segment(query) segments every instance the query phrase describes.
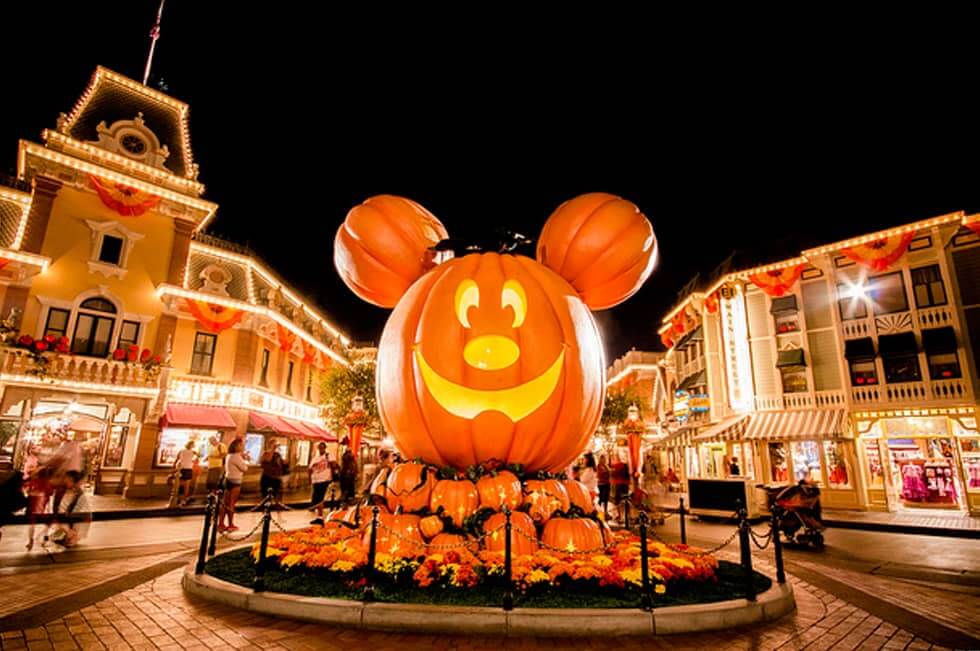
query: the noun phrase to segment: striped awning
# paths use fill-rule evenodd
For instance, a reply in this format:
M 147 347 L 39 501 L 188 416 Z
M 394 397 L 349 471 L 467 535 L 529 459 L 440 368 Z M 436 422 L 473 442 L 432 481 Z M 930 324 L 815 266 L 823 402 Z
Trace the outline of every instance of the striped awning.
M 690 426 L 686 427 L 682 427 L 669 434 L 663 438 L 654 442 L 654 447 L 660 448 L 683 447 L 690 445 L 693 440 L 698 428 L 697 426 Z
M 741 440 L 743 436 L 750 417 L 748 413 L 723 420 L 718 423 L 708 427 L 694 438 L 694 442 L 699 443 L 717 441 Z
M 815 439 L 830 439 L 843 438 L 845 434 L 847 418 L 845 409 L 810 409 L 767 412 L 752 414 L 744 433 L 744 440 L 790 439 L 794 440 Z

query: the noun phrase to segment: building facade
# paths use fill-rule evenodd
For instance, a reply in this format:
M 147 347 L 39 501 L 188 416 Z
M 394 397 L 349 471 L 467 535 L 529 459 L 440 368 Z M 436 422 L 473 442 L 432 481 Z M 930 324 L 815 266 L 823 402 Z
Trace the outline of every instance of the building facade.
M 324 426 L 319 407 L 319 375 L 334 365 L 347 363 L 348 338 L 248 250 L 204 233 L 218 206 L 204 199 L 191 147 L 186 104 L 100 66 L 73 109 L 42 135 L 43 143 L 20 141 L 17 179 L 0 188 L 0 290 L 4 338 L 0 368 L 0 465 L 19 467 L 32 450 L 43 456 L 65 436 L 78 438 L 86 449 L 96 492 L 137 497 L 166 496 L 176 453 L 189 442 L 206 459 L 211 437 L 243 439 L 247 453 L 256 463 L 268 439 L 275 439 L 293 469 L 305 467 L 315 442 L 337 440 Z M 257 466 L 246 476 L 246 489 L 257 482 Z M 292 473 L 300 482 L 306 473 Z
M 659 445 L 686 478 L 729 478 L 771 484 L 807 479 L 822 485 L 824 506 L 862 510 L 980 512 L 980 436 L 977 425 L 978 358 L 980 345 L 980 217 L 954 213 L 810 249 L 771 265 L 729 272 L 687 295 L 663 321 L 659 333 L 668 349 L 669 375 L 677 381 L 675 413 L 685 415 L 686 391 L 705 401 L 703 419 L 678 422 Z

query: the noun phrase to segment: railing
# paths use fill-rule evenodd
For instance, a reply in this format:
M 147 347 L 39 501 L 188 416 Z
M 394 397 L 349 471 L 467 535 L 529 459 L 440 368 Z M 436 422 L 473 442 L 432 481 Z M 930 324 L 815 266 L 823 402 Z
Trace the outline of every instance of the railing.
M 967 386 L 963 379 L 949 379 L 947 380 L 933 380 L 930 382 L 931 400 L 958 400 L 970 398 Z
M 854 387 L 851 391 L 852 402 L 859 405 L 882 404 L 894 405 L 899 404 L 914 405 L 915 403 L 972 400 L 966 382 L 962 379 L 950 379 L 948 380 L 925 380 L 914 382 L 883 384 L 874 386 Z
M 850 339 L 870 336 L 872 330 L 869 319 L 855 319 L 841 322 L 841 328 L 845 339 Z
M 845 392 L 841 390 L 829 390 L 813 392 L 787 393 L 780 397 L 776 396 L 759 396 L 755 397 L 756 409 L 761 411 L 772 410 L 844 407 L 846 402 Z
M 756 410 L 763 411 L 779 410 L 783 409 L 783 402 L 781 397 L 777 396 L 755 396 Z
M 159 381 L 159 372 L 146 370 L 141 363 L 54 353 L 45 353 L 45 357 L 50 360 L 46 368 L 35 360 L 27 350 L 8 347 L 2 349 L 2 357 L 0 363 L 0 374 L 9 375 L 31 376 L 51 380 L 58 380 L 130 387 L 157 388 Z
M 924 308 L 917 310 L 917 318 L 920 328 L 924 329 L 933 328 L 951 325 L 953 321 L 953 315 L 951 306 L 937 306 L 939 307 Z

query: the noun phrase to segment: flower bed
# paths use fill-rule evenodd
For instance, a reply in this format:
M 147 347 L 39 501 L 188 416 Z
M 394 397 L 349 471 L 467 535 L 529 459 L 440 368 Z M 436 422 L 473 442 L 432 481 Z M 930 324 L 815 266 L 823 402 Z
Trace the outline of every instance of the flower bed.
M 527 607 L 638 607 L 642 586 L 639 538 L 627 532 L 615 532 L 605 553 L 562 553 L 547 549 L 513 557 L 512 572 L 517 605 Z M 376 600 L 391 602 L 500 606 L 505 588 L 503 553 L 463 547 L 447 551 L 422 550 L 416 557 L 378 553 L 373 581 Z M 362 599 L 367 581 L 367 544 L 342 525 L 326 526 L 273 535 L 270 539 L 266 580 L 267 590 L 310 596 Z M 739 566 L 719 561 L 692 548 L 665 545 L 648 541 L 650 577 L 655 605 L 700 603 L 744 597 L 744 574 Z M 207 572 L 228 582 L 251 586 L 257 547 L 220 555 L 207 564 Z M 771 581 L 757 574 L 756 590 L 760 592 L 769 588 Z

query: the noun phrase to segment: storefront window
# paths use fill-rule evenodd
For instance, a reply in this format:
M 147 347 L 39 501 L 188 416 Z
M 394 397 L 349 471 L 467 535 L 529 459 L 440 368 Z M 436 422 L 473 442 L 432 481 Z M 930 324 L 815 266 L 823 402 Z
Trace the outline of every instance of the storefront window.
M 15 447 L 20 426 L 20 421 L 5 420 L 0 422 L 0 467 L 9 467 L 13 466 Z
M 820 458 L 818 442 L 814 441 L 801 441 L 792 443 L 793 466 L 793 473 L 796 481 L 805 481 L 820 484 L 821 480 Z
M 837 441 L 825 441 L 824 444 L 828 476 L 828 483 L 831 488 L 850 488 L 850 482 L 848 465 L 843 451 L 843 447 L 841 443 Z
M 922 378 L 917 355 L 901 355 L 892 357 L 883 357 L 882 361 L 884 369 L 885 378 L 888 383 L 894 383 L 918 381 Z
M 309 466 L 310 445 L 310 441 L 306 440 L 298 440 L 295 447 L 296 455 L 296 465 L 301 466 Z
M 124 452 L 129 430 L 129 426 L 113 426 L 110 431 L 106 446 L 104 465 L 106 467 L 113 468 L 122 467 Z
M 964 438 L 960 440 L 960 448 L 967 484 L 967 490 L 970 492 L 980 492 L 980 438 Z
M 864 441 L 865 453 L 867 459 L 869 483 L 870 488 L 884 489 L 884 471 L 880 454 L 879 443 L 877 439 L 872 439 Z
M 692 478 L 700 477 L 697 449 L 690 448 L 685 448 L 686 459 L 687 463 L 687 477 Z
M 784 443 L 774 442 L 776 443 L 769 443 L 769 454 L 771 470 L 771 480 L 775 482 L 785 482 L 789 479 L 786 447 Z
M 953 463 L 953 452 L 952 439 L 944 438 L 889 438 L 887 442 L 893 469 L 903 505 L 913 507 L 958 507 L 959 499 L 955 470 Z
M 725 461 L 725 443 L 708 443 L 700 445 L 701 461 L 701 466 L 704 471 L 704 477 L 709 478 L 723 478 L 728 474 L 728 470 L 724 467 Z
M 927 355 L 927 360 L 931 379 L 937 380 L 957 378 L 961 378 L 961 372 L 957 352 Z
M 166 428 L 161 433 L 160 444 L 157 452 L 156 467 L 169 467 L 173 466 L 179 453 L 186 445 L 189 440 L 194 443 L 194 450 L 199 456 L 199 461 L 206 460 L 210 437 L 219 433 L 213 430 L 203 430 L 180 428 Z
M 244 446 L 244 454 L 247 461 L 255 466 L 259 463 L 263 451 L 264 443 L 264 436 L 261 434 L 249 433 L 245 435 Z
M 854 361 L 850 362 L 851 381 L 853 386 L 872 385 L 877 384 L 877 380 L 876 369 L 874 360 L 867 360 L 863 361 Z
M 743 445 L 744 454 L 741 459 L 743 475 L 748 478 L 755 478 L 754 463 L 753 452 L 751 443 L 745 442 Z

